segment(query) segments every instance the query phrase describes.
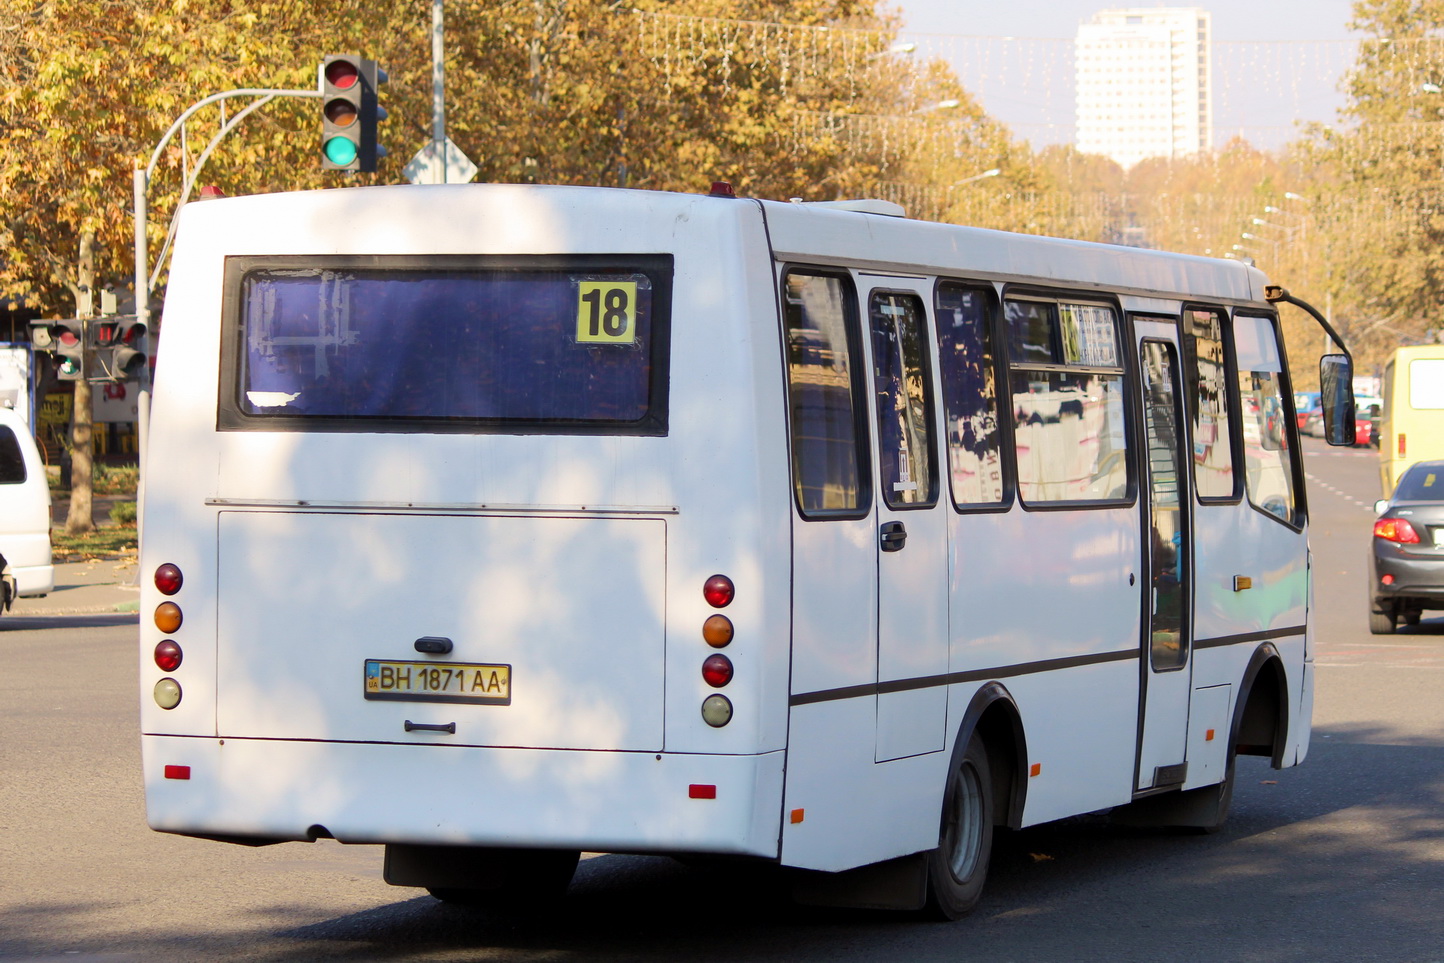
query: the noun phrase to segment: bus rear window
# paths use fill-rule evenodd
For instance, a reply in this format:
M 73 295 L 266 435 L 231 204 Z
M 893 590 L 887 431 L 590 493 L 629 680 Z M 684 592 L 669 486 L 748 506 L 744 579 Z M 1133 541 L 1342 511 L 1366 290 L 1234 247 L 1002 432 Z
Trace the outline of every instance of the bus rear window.
M 376 431 L 487 431 L 557 433 L 666 434 L 666 323 L 671 272 L 670 257 L 597 260 L 434 258 L 298 259 L 238 259 L 227 267 L 228 308 L 220 428 Z

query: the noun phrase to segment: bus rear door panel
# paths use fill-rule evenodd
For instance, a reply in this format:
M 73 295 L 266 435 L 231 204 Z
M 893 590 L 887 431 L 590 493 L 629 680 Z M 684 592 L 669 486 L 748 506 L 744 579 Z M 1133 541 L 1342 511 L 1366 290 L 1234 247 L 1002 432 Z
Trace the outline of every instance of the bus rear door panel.
M 897 323 L 905 324 L 912 365 L 898 352 L 896 371 L 918 391 L 917 334 L 928 330 L 916 311 L 922 299 L 906 293 L 872 299 L 870 280 L 839 270 L 792 266 L 781 272 L 793 476 L 793 672 L 782 861 L 787 866 L 836 871 L 936 847 L 945 699 L 945 582 L 940 570 L 925 574 L 891 565 L 883 577 L 883 561 L 943 563 L 942 532 L 916 522 L 920 537 L 897 551 L 883 552 L 876 448 L 878 409 L 870 325 L 864 325 L 863 310 L 878 316 L 881 342 L 900 348 Z M 901 424 L 913 430 L 908 410 L 893 409 L 888 430 L 896 446 Z M 938 654 L 916 656 L 909 646 L 930 632 Z M 880 667 L 909 685 L 883 695 Z M 880 650 L 882 623 L 890 618 L 887 649 Z M 900 584 L 910 573 L 922 580 L 917 586 Z M 901 471 L 894 465 L 886 481 L 896 483 Z M 918 512 L 899 512 L 906 525 Z M 910 466 L 924 459 L 914 450 Z
M 947 702 L 946 675 L 949 665 L 947 570 L 947 516 L 943 503 L 939 465 L 935 341 L 929 319 L 930 281 L 862 275 L 860 280 L 871 285 L 866 312 L 873 403 L 871 413 L 876 441 L 875 485 L 878 598 L 877 648 L 878 680 L 876 762 L 942 751 L 946 742 Z

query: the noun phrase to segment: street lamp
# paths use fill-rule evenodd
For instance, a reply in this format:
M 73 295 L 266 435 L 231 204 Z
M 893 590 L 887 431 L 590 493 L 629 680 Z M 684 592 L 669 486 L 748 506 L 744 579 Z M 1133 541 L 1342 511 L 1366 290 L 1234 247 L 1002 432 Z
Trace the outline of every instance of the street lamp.
M 868 55 L 863 59 L 870 61 L 884 58 L 893 55 L 909 55 L 915 52 L 917 48 L 917 43 L 901 41 L 893 44 L 886 50 L 876 52 Z
M 993 168 L 955 182 L 951 187 L 957 187 L 983 179 L 997 176 L 1001 174 L 1001 169 Z

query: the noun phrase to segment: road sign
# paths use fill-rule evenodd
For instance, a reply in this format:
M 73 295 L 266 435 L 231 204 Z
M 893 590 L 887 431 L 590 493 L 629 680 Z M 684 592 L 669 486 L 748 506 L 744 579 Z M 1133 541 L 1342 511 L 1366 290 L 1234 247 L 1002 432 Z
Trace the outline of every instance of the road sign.
M 403 173 L 412 184 L 468 183 L 480 170 L 450 139 L 445 138 L 444 162 L 438 157 L 435 142 L 428 143 L 404 168 Z

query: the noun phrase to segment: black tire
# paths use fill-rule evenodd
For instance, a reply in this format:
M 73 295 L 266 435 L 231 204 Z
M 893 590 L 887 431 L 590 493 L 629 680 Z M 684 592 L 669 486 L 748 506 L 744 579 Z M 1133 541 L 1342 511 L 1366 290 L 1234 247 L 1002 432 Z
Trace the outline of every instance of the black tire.
M 926 911 L 932 917 L 947 920 L 959 919 L 973 909 L 981 897 L 991 855 L 994 824 L 994 801 L 992 776 L 986 749 L 979 740 L 973 739 L 952 770 L 944 793 L 939 846 L 928 855 L 928 893 Z
M 1376 611 L 1371 608 L 1369 615 L 1369 628 L 1371 633 L 1375 635 L 1385 635 L 1394 634 L 1396 627 L 1396 615 L 1392 609 L 1387 609 L 1383 611 Z
M 542 906 L 564 894 L 574 875 L 580 858 L 580 851 L 522 851 L 508 857 L 495 878 L 481 887 L 427 887 L 427 891 L 438 900 L 458 905 L 523 907 L 529 905 Z

